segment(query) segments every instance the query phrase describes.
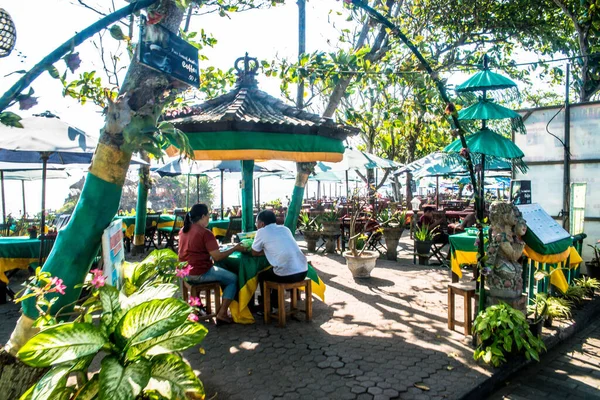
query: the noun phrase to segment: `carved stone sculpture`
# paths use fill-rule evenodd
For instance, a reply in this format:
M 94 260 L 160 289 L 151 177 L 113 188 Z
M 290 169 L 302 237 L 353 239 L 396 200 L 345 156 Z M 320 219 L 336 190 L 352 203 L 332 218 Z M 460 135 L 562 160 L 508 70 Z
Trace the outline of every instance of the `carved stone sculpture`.
M 489 241 L 487 254 L 488 258 L 486 263 L 489 268 L 489 274 L 486 280 L 491 296 L 507 300 L 521 297 L 523 289 L 522 270 L 522 265 L 518 262 L 523 253 L 524 243 L 521 238 L 526 232 L 526 223 L 517 207 L 511 204 L 502 202 L 494 202 L 490 208 L 490 228 L 491 236 Z

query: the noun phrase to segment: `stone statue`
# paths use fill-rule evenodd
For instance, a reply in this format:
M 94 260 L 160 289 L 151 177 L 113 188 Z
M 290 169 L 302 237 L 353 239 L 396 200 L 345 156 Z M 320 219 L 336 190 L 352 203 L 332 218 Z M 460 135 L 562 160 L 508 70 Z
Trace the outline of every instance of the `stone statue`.
M 491 296 L 500 298 L 513 299 L 521 297 L 523 289 L 522 266 L 519 260 L 522 255 L 525 246 L 522 237 L 527 230 L 526 223 L 517 207 L 509 203 L 495 202 L 490 206 L 490 238 L 487 252 L 488 258 L 486 262 L 489 272 L 486 282 Z

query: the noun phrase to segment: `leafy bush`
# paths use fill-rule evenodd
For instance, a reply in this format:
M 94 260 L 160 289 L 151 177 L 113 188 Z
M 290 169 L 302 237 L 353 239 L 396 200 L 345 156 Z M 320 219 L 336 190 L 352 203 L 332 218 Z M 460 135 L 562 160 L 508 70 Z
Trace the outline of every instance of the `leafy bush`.
M 563 295 L 563 298 L 577 305 L 581 304 L 583 301 L 587 293 L 585 288 L 575 285 L 571 285 Z
M 504 303 L 488 307 L 474 319 L 473 333 L 478 336 L 480 342 L 474 353 L 474 360 L 482 359 L 485 363 L 498 366 L 505 362 L 507 354 L 524 352 L 528 360 L 532 358 L 539 362 L 539 353 L 546 348 L 543 341 L 531 333 L 525 315 L 521 312 Z
M 588 295 L 589 296 L 593 296 L 594 293 L 596 289 L 600 289 L 600 282 L 598 279 L 594 278 L 590 278 L 586 276 L 581 277 L 583 278 L 575 279 L 575 284 L 585 289 Z
M 571 313 L 572 303 L 564 298 L 553 297 L 549 297 L 547 301 L 548 307 L 547 317 L 551 318 L 562 319 L 567 319 L 571 318 Z
M 434 239 L 439 233 L 438 231 L 437 233 L 437 227 L 436 227 L 431 230 L 430 230 L 428 225 L 424 224 L 417 228 L 418 229 L 414 232 L 414 236 L 417 241 L 430 241 Z

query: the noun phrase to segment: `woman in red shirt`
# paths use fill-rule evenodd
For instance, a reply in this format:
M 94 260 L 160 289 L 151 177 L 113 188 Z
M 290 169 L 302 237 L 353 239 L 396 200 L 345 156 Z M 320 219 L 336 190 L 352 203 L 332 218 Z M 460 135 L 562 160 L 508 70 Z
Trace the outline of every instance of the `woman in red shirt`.
M 191 269 L 190 274 L 186 279 L 189 283 L 196 284 L 208 282 L 219 282 L 223 287 L 223 300 L 220 308 L 217 312 L 217 323 L 232 323 L 231 319 L 227 313 L 228 308 L 236 293 L 238 278 L 236 274 L 214 265 L 213 261 L 217 262 L 224 259 L 236 251 L 240 251 L 244 248 L 239 244 L 225 251 L 220 251 L 218 242 L 212 232 L 207 229 L 209 221 L 209 210 L 205 204 L 195 204 L 185 217 L 184 225 L 179 235 L 179 248 L 178 252 L 180 261 L 187 261 Z

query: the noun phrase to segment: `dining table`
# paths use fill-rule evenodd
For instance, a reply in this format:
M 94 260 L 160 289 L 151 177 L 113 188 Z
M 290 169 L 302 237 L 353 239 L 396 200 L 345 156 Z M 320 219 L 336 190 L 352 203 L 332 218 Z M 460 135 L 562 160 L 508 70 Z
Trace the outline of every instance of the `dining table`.
M 39 260 L 40 250 L 40 238 L 32 239 L 26 236 L 20 237 L 0 237 L 0 280 L 6 284 L 9 282 L 5 272 L 15 269 L 26 269 L 30 266 L 36 266 Z
M 217 265 L 234 273 L 238 276 L 238 292 L 235 300 L 230 304 L 230 309 L 234 322 L 242 324 L 251 324 L 255 322 L 254 318 L 249 308 L 249 304 L 254 301 L 254 295 L 258 286 L 258 275 L 260 272 L 271 268 L 270 264 L 265 256 L 254 256 L 249 253 L 235 252 L 225 259 L 220 261 Z M 326 286 L 319 277 L 317 272 L 309 262 L 308 269 L 307 278 L 311 280 L 311 284 L 312 292 L 324 301 Z
M 121 219 L 123 226 L 123 230 L 124 236 L 131 239 L 134 235 L 135 229 L 136 216 L 116 216 L 115 219 Z M 210 220 L 208 226 L 215 236 L 225 236 L 229 223 L 229 219 L 222 219 L 220 220 Z M 159 216 L 157 228 L 168 228 L 172 227 L 175 220 L 175 215 L 171 214 L 160 214 Z M 177 224 L 180 229 L 183 225 L 183 223 L 180 219 Z

